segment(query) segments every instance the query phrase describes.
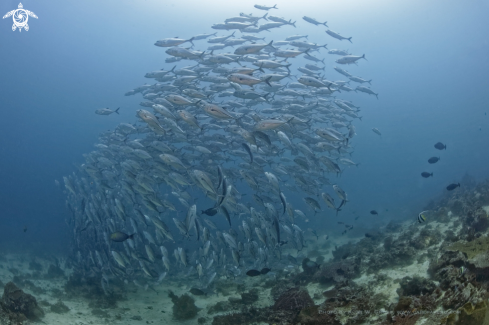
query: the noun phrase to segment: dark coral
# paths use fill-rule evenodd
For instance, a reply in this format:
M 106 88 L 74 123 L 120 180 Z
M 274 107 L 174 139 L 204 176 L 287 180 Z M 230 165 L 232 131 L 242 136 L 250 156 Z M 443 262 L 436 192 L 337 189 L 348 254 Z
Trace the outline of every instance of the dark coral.
M 269 312 L 268 308 L 256 308 L 252 307 L 243 307 L 240 312 L 231 312 L 226 315 L 222 315 L 216 316 L 213 319 L 212 325 L 244 325 L 251 324 L 259 322 L 266 322 L 268 318 Z
M 314 302 L 305 288 L 295 287 L 286 291 L 278 298 L 273 306 L 273 310 L 299 310 L 305 307 L 314 305 Z
M 195 307 L 194 299 L 188 295 L 184 294 L 179 297 L 175 295 L 171 290 L 169 296 L 173 303 L 173 315 L 175 319 L 180 320 L 185 320 L 195 318 L 200 309 L 196 305 Z
M 243 304 L 250 305 L 259 300 L 258 290 L 256 289 L 252 289 L 247 292 L 242 293 L 241 296 L 241 303 Z
M 400 287 L 397 292 L 398 292 L 399 296 L 415 296 L 420 295 L 431 294 L 436 288 L 435 283 L 427 279 L 416 276 L 414 278 L 408 277 L 401 278 Z
M 23 291 L 16 286 L 13 282 L 10 282 L 5 285 L 4 292 L 2 298 L 0 302 L 2 308 L 4 312 L 8 314 L 10 319 L 13 319 L 18 321 L 22 321 L 22 319 L 38 320 L 44 316 L 44 312 L 38 305 L 36 299 L 32 295 L 24 293 Z

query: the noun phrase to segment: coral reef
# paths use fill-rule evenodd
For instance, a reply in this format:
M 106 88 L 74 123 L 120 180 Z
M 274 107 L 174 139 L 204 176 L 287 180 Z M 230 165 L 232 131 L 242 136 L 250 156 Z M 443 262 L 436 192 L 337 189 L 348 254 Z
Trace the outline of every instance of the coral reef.
M 397 292 L 398 292 L 399 296 L 424 295 L 427 294 L 431 294 L 436 288 L 435 283 L 427 279 L 416 276 L 414 278 L 408 277 L 401 278 L 400 287 Z
M 286 291 L 278 298 L 273 306 L 273 310 L 299 310 L 305 307 L 314 305 L 314 302 L 305 289 L 299 287 L 295 287 Z
M 185 320 L 195 318 L 200 309 L 196 305 L 195 307 L 194 299 L 188 295 L 184 294 L 179 297 L 175 295 L 171 290 L 169 296 L 173 303 L 173 315 L 175 319 L 180 320 Z

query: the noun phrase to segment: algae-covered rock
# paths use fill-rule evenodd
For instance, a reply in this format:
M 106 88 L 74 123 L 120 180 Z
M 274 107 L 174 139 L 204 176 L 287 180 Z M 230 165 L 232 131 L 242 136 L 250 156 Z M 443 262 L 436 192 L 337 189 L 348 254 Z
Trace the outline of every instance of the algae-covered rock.
M 480 237 L 476 239 L 468 242 L 462 241 L 456 242 L 447 248 L 450 250 L 455 251 L 460 251 L 466 254 L 469 260 L 475 257 L 480 254 L 486 253 L 489 249 L 489 237 Z
M 185 320 L 195 318 L 200 309 L 196 305 L 195 307 L 194 299 L 188 295 L 184 294 L 179 297 L 175 295 L 171 290 L 169 296 L 174 304 L 173 309 L 173 315 L 175 319 L 180 320 Z
M 0 304 L 3 309 L 16 317 L 22 318 L 24 315 L 27 319 L 34 320 L 38 320 L 45 315 L 43 311 L 37 304 L 36 298 L 29 294 L 24 293 L 23 290 L 19 289 L 13 282 L 8 282 L 5 286 L 3 295 Z
M 412 277 L 414 278 L 408 277 L 403 277 L 400 283 L 400 287 L 398 290 L 398 294 L 401 296 L 413 296 L 430 294 L 436 289 L 436 285 L 434 282 L 424 278 L 416 276 Z
M 485 324 L 485 322 L 488 306 L 487 302 L 484 300 L 479 303 L 475 305 L 469 302 L 459 309 L 460 312 L 458 316 L 458 320 L 455 324 L 460 325 L 464 324 L 477 325 L 481 325 Z

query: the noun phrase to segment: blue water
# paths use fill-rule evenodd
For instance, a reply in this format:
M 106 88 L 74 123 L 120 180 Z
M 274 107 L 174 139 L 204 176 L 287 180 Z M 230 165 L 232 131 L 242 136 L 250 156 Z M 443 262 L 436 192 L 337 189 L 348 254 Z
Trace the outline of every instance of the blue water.
M 297 29 L 288 26 L 260 35 L 276 41 L 297 33 L 310 35 L 308 40 L 361 55 L 365 53 L 367 60 L 345 68 L 353 74 L 373 80 L 371 88 L 379 94 L 379 99 L 362 93 L 343 94 L 340 98 L 351 100 L 362 109 L 363 122 L 355 121 L 357 135 L 354 139 L 355 152 L 351 158 L 361 166 L 348 168 L 340 178 L 329 177 L 347 191 L 350 201 L 339 216 L 347 222 L 360 215 L 359 223 L 369 227 L 379 227 L 391 219 L 413 218 L 428 201 L 440 195 L 448 184 L 459 181 L 466 172 L 480 180 L 489 176 L 487 143 L 489 139 L 488 101 L 489 51 L 487 20 L 489 8 L 488 1 L 360 1 L 274 1 L 280 9 L 269 13 L 297 20 Z M 134 123 L 141 96 L 123 97 L 124 92 L 152 80 L 143 78 L 146 72 L 172 66 L 164 63 L 164 49 L 153 46 L 155 40 L 176 36 L 187 38 L 198 34 L 215 32 L 209 26 L 242 13 L 264 14 L 253 7 L 254 1 L 102 1 L 26 1 L 23 8 L 33 11 L 40 19 L 29 18 L 30 31 L 11 32 L 12 18 L 0 20 L 0 107 L 2 111 L 0 122 L 0 246 L 18 249 L 67 247 L 72 232 L 63 221 L 70 215 L 64 204 L 64 194 L 53 182 L 71 173 L 84 162 L 83 155 L 93 150 L 99 134 L 124 122 Z M 324 34 L 325 28 L 311 25 L 300 19 L 305 15 L 327 22 L 330 29 L 352 38 L 353 44 L 338 41 Z M 327 229 L 337 228 L 333 212 L 325 214 L 310 221 Z M 333 70 L 335 56 L 327 55 L 323 49 L 321 57 L 327 57 L 327 79 L 336 80 L 345 79 Z M 100 116 L 94 114 L 95 109 L 105 107 L 116 108 L 120 106 L 120 115 Z M 1 15 L 17 8 L 18 1 L 0 2 Z M 438 140 L 447 144 L 447 150 L 440 152 L 432 147 Z M 427 158 L 441 155 L 441 162 L 429 166 Z M 423 171 L 434 172 L 434 178 L 424 179 L 419 175 Z M 295 67 L 308 62 L 300 57 L 292 61 Z M 380 217 L 372 217 L 367 212 L 373 209 L 379 211 Z M 298 200 L 293 206 L 306 210 L 305 205 Z M 371 131 L 374 126 L 382 132 L 381 137 Z M 197 48 L 206 46 L 205 41 L 199 41 Z M 229 35 L 225 30 L 217 35 Z

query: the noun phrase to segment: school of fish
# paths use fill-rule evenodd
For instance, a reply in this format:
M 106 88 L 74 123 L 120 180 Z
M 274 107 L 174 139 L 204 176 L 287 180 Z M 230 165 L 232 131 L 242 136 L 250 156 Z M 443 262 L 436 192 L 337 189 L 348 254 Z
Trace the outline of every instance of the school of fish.
M 341 187 L 339 175 L 349 167 L 359 165 L 350 159 L 354 149 L 355 123 L 361 120 L 360 108 L 351 102 L 340 99 L 342 93 L 355 91 L 378 97 L 377 93 L 364 85 L 372 81 L 349 73 L 346 67 L 367 63 L 365 55 L 354 55 L 345 50 L 333 49 L 353 40 L 329 29 L 326 23 L 304 15 L 301 22 L 327 29 L 316 44 L 305 35 L 294 35 L 282 40 L 273 39 L 273 28 L 295 30 L 297 22 L 268 14 L 277 7 L 255 5 L 256 9 L 266 11 L 265 15 L 241 14 L 211 26 L 220 33 L 196 35 L 188 38 L 168 38 L 155 41 L 156 50 L 166 53 L 167 70 L 155 70 L 145 74 L 156 83 L 138 86 L 125 94 L 142 96 L 141 108 L 135 111 L 138 122 L 124 123 L 100 135 L 95 151 L 85 155 L 85 161 L 77 172 L 63 178 L 67 196 L 66 204 L 71 212 L 68 222 L 73 231 L 73 258 L 79 272 L 100 274 L 104 289 L 112 276 L 136 283 L 160 284 L 167 276 L 184 278 L 196 288 L 207 289 L 217 277 L 230 276 L 260 275 L 272 270 L 296 263 L 305 244 L 305 220 L 338 214 L 348 201 L 347 192 Z M 301 198 L 305 204 L 302 210 L 292 206 L 289 197 Z M 109 115 L 119 111 L 106 108 L 95 111 L 100 115 Z M 303 66 L 293 65 L 301 57 L 311 62 Z M 326 70 L 328 61 L 334 61 L 337 65 Z M 272 31 L 261 37 L 263 31 Z

